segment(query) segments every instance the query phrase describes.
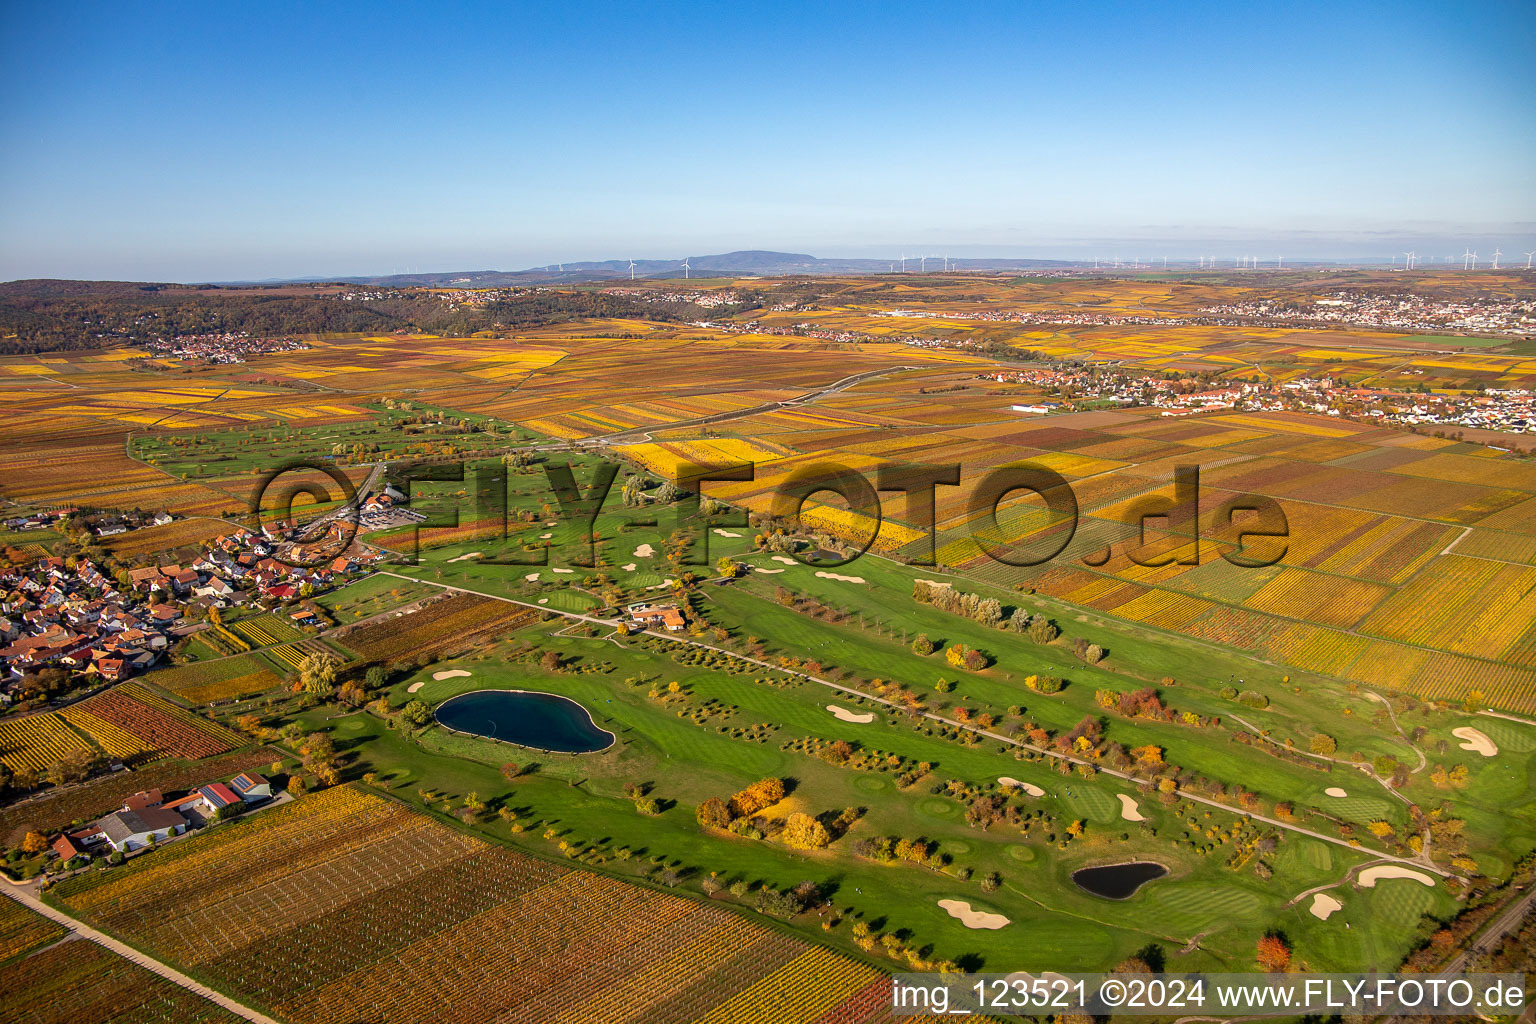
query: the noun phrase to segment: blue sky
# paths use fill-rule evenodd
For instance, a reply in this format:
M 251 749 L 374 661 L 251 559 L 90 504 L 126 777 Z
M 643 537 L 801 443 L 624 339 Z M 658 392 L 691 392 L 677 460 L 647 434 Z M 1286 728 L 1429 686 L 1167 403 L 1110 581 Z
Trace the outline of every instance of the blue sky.
M 1536 4 L 1431 4 L 902 4 L 574 5 L 448 4 L 0 6 L 0 276 L 196 280 L 498 268 L 627 256 L 667 258 L 747 247 L 875 257 L 905 252 L 1058 256 L 1240 254 L 1347 255 L 1536 248 Z

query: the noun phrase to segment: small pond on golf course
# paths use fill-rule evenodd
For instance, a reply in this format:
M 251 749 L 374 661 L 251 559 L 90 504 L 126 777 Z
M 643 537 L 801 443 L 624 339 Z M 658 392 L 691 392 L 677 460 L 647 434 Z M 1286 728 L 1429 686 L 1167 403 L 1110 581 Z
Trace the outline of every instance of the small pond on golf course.
M 1143 884 L 1168 874 L 1168 869 L 1160 864 L 1149 862 L 1130 862 L 1121 864 L 1079 869 L 1072 874 L 1073 881 L 1080 887 L 1091 894 L 1114 900 L 1124 900 L 1130 898 Z
M 580 704 L 563 696 L 530 691 L 480 690 L 453 697 L 439 705 L 433 713 L 437 721 L 449 729 L 552 752 L 581 753 L 604 750 L 616 741 L 613 734 L 596 726 L 587 710 Z

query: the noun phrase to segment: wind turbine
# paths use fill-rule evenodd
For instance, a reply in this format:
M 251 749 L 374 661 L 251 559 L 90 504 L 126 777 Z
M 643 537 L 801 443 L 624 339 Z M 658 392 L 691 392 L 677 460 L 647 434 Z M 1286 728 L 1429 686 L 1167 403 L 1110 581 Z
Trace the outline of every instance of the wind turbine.
M 628 261 L 628 266 L 630 273 L 630 278 L 633 282 L 635 278 L 635 273 L 636 263 L 632 259 Z
M 1532 257 L 1536 255 L 1536 251 L 1532 251 L 1524 253 L 1527 255 L 1527 265 L 1525 269 L 1530 270 L 1532 269 Z
M 1491 258 L 1491 269 L 1496 271 L 1499 270 L 1499 260 L 1503 254 L 1497 247 Z
M 683 268 L 685 272 L 685 280 L 689 278 L 690 270 L 688 258 L 685 257 L 683 264 Z
M 1415 252 L 1404 252 L 1405 260 L 1405 269 L 1411 271 L 1414 267 L 1416 256 Z
M 920 264 L 920 273 L 925 273 L 926 260 L 927 256 L 919 256 Z
M 1475 269 L 1476 261 L 1478 257 L 1467 248 L 1464 253 L 1463 257 L 1464 263 L 1464 270 L 1471 269 Z
M 1283 269 L 1283 256 L 1277 256 L 1277 269 Z
M 901 272 L 905 274 L 905 267 L 906 259 L 904 252 L 903 252 L 900 258 L 901 268 Z

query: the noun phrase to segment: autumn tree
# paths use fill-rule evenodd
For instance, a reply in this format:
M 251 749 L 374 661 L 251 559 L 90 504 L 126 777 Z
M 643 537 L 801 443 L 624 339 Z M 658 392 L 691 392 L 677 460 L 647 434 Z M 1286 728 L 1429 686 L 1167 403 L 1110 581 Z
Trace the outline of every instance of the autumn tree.
M 783 799 L 785 792 L 784 782 L 778 778 L 765 778 L 752 784 L 732 797 L 729 802 L 730 809 L 735 817 L 748 817 Z
M 1289 970 L 1292 954 L 1291 948 L 1285 939 L 1278 934 L 1270 933 L 1257 940 L 1256 961 L 1263 970 L 1269 973 L 1284 973 Z
M 418 699 L 409 702 L 401 709 L 401 714 L 405 721 L 412 725 L 419 727 L 424 725 L 431 720 L 432 714 L 425 703 Z
M 696 818 L 703 827 L 723 830 L 729 827 L 733 818 L 729 809 L 723 800 L 712 797 L 697 806 L 696 813 Z
M 299 667 L 301 688 L 303 692 L 329 698 L 333 691 L 337 670 L 340 665 L 339 659 L 325 653 L 315 653 L 305 657 Z
M 831 838 L 826 828 L 815 818 L 805 813 L 797 812 L 790 815 L 780 836 L 786 845 L 801 849 L 818 849 L 826 847 L 830 843 Z

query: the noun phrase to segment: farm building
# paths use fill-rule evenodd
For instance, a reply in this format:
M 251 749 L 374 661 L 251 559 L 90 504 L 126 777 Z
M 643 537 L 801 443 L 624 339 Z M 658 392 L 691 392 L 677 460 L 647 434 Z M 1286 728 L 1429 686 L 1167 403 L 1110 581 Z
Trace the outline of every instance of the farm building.
M 162 808 L 145 808 L 141 810 L 121 810 L 105 816 L 96 823 L 107 844 L 116 852 L 130 852 L 185 831 L 187 827 L 187 820 L 175 812 Z
M 222 782 L 216 782 L 200 787 L 197 791 L 198 798 L 194 805 L 207 816 L 215 815 L 224 808 L 230 806 L 243 806 L 244 802 L 241 796 Z
M 231 780 L 229 786 L 246 804 L 255 803 L 271 798 L 272 794 L 270 782 L 262 775 L 252 772 L 244 772 Z

